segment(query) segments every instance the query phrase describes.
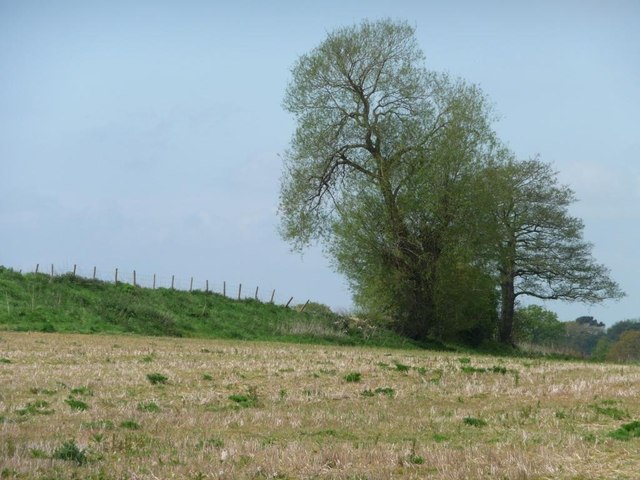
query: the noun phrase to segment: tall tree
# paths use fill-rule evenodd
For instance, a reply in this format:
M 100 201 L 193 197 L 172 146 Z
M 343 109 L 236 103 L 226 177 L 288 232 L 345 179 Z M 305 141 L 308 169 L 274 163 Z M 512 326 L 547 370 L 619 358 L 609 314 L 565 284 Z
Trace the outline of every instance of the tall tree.
M 455 229 L 463 236 L 461 217 L 468 214 L 471 203 L 466 186 L 497 149 L 484 96 L 475 87 L 426 70 L 423 55 L 416 43 L 413 28 L 406 24 L 383 20 L 335 30 L 314 50 L 299 58 L 292 71 L 292 80 L 285 95 L 284 107 L 296 116 L 297 128 L 286 156 L 281 185 L 280 206 L 283 236 L 300 249 L 315 240 L 323 241 L 340 271 L 346 274 L 354 290 L 356 300 L 387 312 L 399 319 L 405 332 L 418 339 L 434 331 L 437 265 L 445 254 L 472 268 L 459 239 L 451 243 Z
M 524 295 L 546 300 L 563 300 L 595 303 L 611 298 L 619 298 L 624 295 L 617 284 L 610 278 L 608 269 L 595 261 L 592 255 L 592 245 L 583 239 L 583 222 L 569 214 L 568 207 L 576 200 L 571 189 L 558 183 L 556 172 L 547 164 L 536 159 L 521 161 L 511 159 L 487 169 L 488 186 L 494 202 L 495 242 L 494 246 L 501 296 L 501 310 L 499 326 L 499 340 L 506 343 L 512 343 L 515 300 Z

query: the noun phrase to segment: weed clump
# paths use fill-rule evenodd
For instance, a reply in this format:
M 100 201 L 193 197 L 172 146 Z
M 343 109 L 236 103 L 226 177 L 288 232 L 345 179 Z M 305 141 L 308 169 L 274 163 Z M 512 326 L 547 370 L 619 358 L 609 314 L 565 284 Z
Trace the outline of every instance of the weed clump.
M 132 430 L 139 430 L 141 427 L 139 423 L 133 420 L 126 420 L 120 423 L 121 428 Z
M 27 403 L 25 407 L 16 411 L 17 414 L 21 416 L 41 414 L 39 415 L 50 415 L 54 413 L 54 409 L 49 409 L 49 402 L 42 400 Z
M 620 420 L 628 418 L 628 414 L 625 412 L 615 407 L 598 405 L 591 405 L 591 407 L 596 413 L 604 415 L 610 417 L 615 420 Z
M 228 396 L 229 400 L 235 402 L 239 407 L 244 408 L 258 407 L 260 404 L 259 399 L 257 393 L 257 389 L 254 387 L 249 387 L 247 393 L 248 394 L 235 394 Z
M 360 382 L 362 376 L 360 373 L 356 372 L 352 372 L 344 376 L 344 380 L 347 382 L 351 383 Z
M 74 461 L 79 465 L 84 465 L 87 461 L 86 452 L 84 449 L 80 449 L 76 444 L 74 440 L 70 440 L 65 442 L 53 453 L 52 458 L 61 460 Z
M 640 421 L 636 421 L 623 425 L 615 431 L 610 432 L 608 436 L 614 439 L 623 441 L 627 441 L 633 438 L 640 438 Z
M 140 411 L 151 413 L 156 413 L 160 412 L 160 407 L 154 402 L 149 402 L 147 403 L 139 403 L 137 409 Z
M 465 417 L 462 422 L 466 425 L 477 427 L 483 427 L 487 425 L 487 421 L 473 417 Z
M 168 377 L 162 374 L 158 373 L 151 373 L 146 376 L 149 382 L 154 385 L 161 384 L 166 384 L 168 381 Z
M 89 405 L 85 402 L 72 397 L 70 397 L 64 401 L 67 403 L 72 410 L 79 411 L 84 411 L 88 409 L 89 409 Z

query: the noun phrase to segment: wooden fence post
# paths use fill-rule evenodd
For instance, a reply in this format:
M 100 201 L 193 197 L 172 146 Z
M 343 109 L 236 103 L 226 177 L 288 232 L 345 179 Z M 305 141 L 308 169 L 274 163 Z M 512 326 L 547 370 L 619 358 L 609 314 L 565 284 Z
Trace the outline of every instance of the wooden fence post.
M 38 274 L 39 266 L 39 264 L 36 265 L 35 273 Z
M 97 279 L 96 278 L 96 271 L 97 269 L 95 265 L 93 268 L 93 280 Z
M 134 287 L 137 286 L 136 272 L 137 271 L 133 270 L 133 285 Z
M 174 289 L 175 281 L 175 277 L 176 276 L 172 275 L 171 287 L 172 291 Z
M 73 275 L 75 278 L 76 274 L 76 264 L 74 264 L 73 269 Z
M 54 276 L 54 266 L 55 265 L 51 264 L 51 275 L 50 275 L 52 279 Z
M 275 288 L 274 290 L 273 288 L 270 300 L 270 303 L 273 303 L 274 299 L 275 292 Z
M 117 286 L 118 282 L 118 268 L 116 268 L 115 271 L 115 283 Z
M 258 291 L 259 287 L 257 285 L 254 298 L 256 300 L 258 300 Z
M 223 296 L 226 297 L 226 281 L 223 281 Z
M 190 282 L 189 292 L 192 292 L 193 284 L 193 277 L 191 277 Z
M 307 300 L 305 304 L 303 305 L 299 311 L 301 313 L 303 312 L 309 303 L 310 300 Z
M 205 293 L 208 293 L 209 289 L 209 283 L 207 278 L 205 285 Z
M 289 300 L 285 306 L 285 308 L 288 308 L 293 299 L 293 295 Z
M 153 277 L 153 285 L 152 289 L 154 289 L 155 291 L 156 285 L 156 275 L 154 272 Z
M 238 300 L 242 299 L 241 298 L 242 285 L 240 282 L 239 286 L 238 295 Z

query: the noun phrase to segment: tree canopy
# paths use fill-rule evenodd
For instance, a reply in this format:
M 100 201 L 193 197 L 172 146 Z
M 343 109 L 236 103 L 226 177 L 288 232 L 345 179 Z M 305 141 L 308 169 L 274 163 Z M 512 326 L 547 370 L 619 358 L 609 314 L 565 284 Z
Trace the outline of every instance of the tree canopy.
M 382 20 L 336 29 L 317 47 L 297 60 L 282 104 L 296 118 L 297 126 L 284 160 L 280 198 L 281 234 L 298 250 L 317 240 L 324 244 L 337 269 L 347 277 L 358 305 L 389 317 L 400 330 L 415 338 L 455 336 L 477 340 L 492 337 L 498 329 L 501 341 L 511 342 L 514 304 L 519 295 L 594 301 L 616 294 L 616 285 L 608 279 L 606 269 L 590 261 L 590 245 L 581 240 L 581 223 L 565 213 L 573 193 L 557 186 L 553 173 L 539 161 L 516 162 L 492 130 L 492 113 L 486 98 L 477 86 L 426 69 L 424 56 L 416 41 L 413 28 L 404 22 Z M 498 302 L 503 313 L 498 322 Z

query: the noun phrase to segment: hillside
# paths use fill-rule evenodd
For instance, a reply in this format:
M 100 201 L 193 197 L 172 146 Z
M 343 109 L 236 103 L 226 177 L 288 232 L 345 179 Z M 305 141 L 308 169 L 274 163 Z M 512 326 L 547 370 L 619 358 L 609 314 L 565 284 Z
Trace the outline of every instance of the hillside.
M 164 288 L 152 289 L 88 279 L 70 274 L 52 277 L 44 274 L 22 274 L 0 266 L 0 330 L 81 333 L 123 333 L 158 336 L 281 341 L 351 345 L 410 346 L 408 341 L 380 327 L 356 325 L 350 319 L 337 315 L 321 305 L 312 304 L 302 313 L 295 309 L 249 299 L 237 301 L 211 292 L 195 291 L 189 292 Z

